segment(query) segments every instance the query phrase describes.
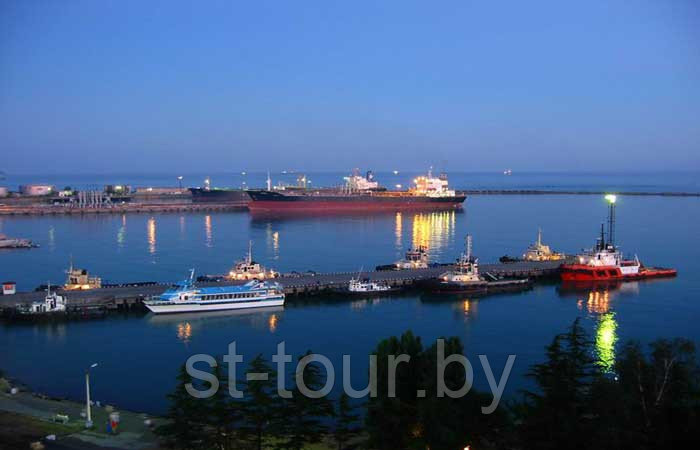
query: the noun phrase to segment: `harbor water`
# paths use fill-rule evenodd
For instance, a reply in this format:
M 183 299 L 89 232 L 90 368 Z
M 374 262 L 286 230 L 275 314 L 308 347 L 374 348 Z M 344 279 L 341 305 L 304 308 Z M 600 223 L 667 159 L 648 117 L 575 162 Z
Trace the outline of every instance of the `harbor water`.
M 83 395 L 83 372 L 92 362 L 100 362 L 90 378 L 95 399 L 129 409 L 162 414 L 167 406 L 166 395 L 174 385 L 177 368 L 193 353 L 223 354 L 233 340 L 247 362 L 260 352 L 269 358 L 282 340 L 290 353 L 300 354 L 309 349 L 327 356 L 340 368 L 343 353 L 352 356 L 353 387 L 365 386 L 368 355 L 380 339 L 411 329 L 428 344 L 439 336 L 459 336 L 475 369 L 475 386 L 482 389 L 489 388 L 476 356 L 486 354 L 498 378 L 509 354 L 517 355 L 505 394 L 512 396 L 531 384 L 525 375 L 530 365 L 543 359 L 545 346 L 579 316 L 592 337 L 600 364 L 612 365 L 620 345 L 631 338 L 647 342 L 662 337 L 687 337 L 700 344 L 700 276 L 699 244 L 700 202 L 699 198 L 619 197 L 618 202 L 617 242 L 625 253 L 637 254 L 645 264 L 678 268 L 678 278 L 628 283 L 603 289 L 571 291 L 556 283 L 537 285 L 533 291 L 483 298 L 449 297 L 409 294 L 371 300 L 316 296 L 290 299 L 285 307 L 271 310 L 159 316 L 145 314 L 112 315 L 100 320 L 46 324 L 0 324 L 0 369 L 38 391 L 80 400 Z M 432 261 L 453 261 L 463 249 L 467 232 L 474 237 L 474 252 L 482 262 L 492 262 L 504 255 L 518 256 L 536 239 L 538 226 L 543 229 L 543 241 L 559 252 L 574 253 L 593 244 L 607 208 L 599 196 L 546 195 L 542 196 L 476 196 L 468 198 L 463 211 L 451 212 L 288 217 L 253 217 L 246 212 L 66 217 L 10 217 L 0 219 L 0 232 L 34 240 L 41 248 L 0 252 L 0 278 L 16 281 L 20 290 L 30 290 L 47 282 L 61 284 L 70 261 L 109 282 L 174 281 L 183 278 L 191 267 L 199 274 L 225 274 L 246 253 L 249 239 L 253 241 L 254 259 L 281 272 L 314 270 L 318 272 L 355 271 L 399 260 L 407 248 L 426 244 Z M 336 386 L 341 386 L 340 369 L 336 370 Z

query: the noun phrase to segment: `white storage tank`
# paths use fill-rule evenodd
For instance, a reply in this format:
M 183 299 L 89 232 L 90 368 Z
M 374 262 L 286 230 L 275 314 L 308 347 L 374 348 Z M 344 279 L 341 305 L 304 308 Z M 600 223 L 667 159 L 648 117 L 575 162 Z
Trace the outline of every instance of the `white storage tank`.
M 9 190 L 7 187 L 1 186 L 0 187 L 0 198 L 5 197 L 7 197 L 9 194 Z

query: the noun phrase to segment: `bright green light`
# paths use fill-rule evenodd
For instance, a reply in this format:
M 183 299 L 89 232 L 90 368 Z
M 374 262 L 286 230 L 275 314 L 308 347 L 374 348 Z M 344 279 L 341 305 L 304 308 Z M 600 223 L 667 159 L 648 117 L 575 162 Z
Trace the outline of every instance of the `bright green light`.
M 598 358 L 597 364 L 606 372 L 612 372 L 615 362 L 615 347 L 617 340 L 617 323 L 613 313 L 606 313 L 600 317 L 596 331 L 595 344 L 596 351 Z
M 612 194 L 607 194 L 609 195 L 605 195 L 605 199 L 609 202 L 614 204 L 616 201 L 616 195 Z

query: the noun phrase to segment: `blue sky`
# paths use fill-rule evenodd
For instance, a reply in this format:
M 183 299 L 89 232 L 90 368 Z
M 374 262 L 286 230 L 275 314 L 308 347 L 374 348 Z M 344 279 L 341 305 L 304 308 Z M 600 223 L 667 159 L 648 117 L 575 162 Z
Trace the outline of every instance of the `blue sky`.
M 7 172 L 149 172 L 231 170 L 347 170 L 352 167 L 422 170 L 430 164 L 457 171 L 503 170 L 670 170 L 700 170 L 700 4 L 692 1 L 512 1 L 375 2 L 291 1 L 5 1 L 0 2 L 0 170 Z

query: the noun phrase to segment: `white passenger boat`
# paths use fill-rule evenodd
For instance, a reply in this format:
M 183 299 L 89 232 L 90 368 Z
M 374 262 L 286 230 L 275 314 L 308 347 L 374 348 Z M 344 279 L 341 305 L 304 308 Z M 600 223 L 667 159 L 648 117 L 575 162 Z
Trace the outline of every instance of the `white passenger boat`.
M 243 285 L 199 288 L 194 285 L 194 270 L 192 270 L 189 278 L 169 289 L 159 296 L 144 302 L 145 306 L 152 312 L 157 314 L 170 313 L 231 310 L 249 308 L 258 308 L 284 305 L 285 297 L 281 285 L 272 282 L 253 280 Z

